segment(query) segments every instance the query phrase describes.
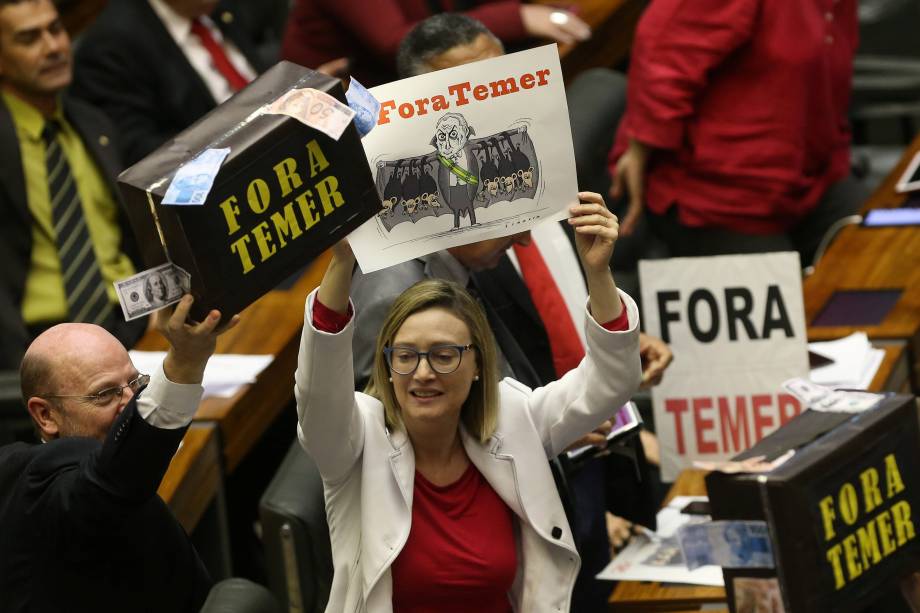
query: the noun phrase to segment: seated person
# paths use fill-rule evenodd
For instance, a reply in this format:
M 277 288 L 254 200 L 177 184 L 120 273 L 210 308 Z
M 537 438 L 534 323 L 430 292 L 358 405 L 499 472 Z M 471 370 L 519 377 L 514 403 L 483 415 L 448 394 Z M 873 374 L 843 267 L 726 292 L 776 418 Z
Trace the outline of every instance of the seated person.
M 554 609 L 568 610 L 579 559 L 547 461 L 615 411 L 635 390 L 640 380 L 637 309 L 630 297 L 618 292 L 609 267 L 618 225 L 598 194 L 580 193 L 582 203 L 571 206 L 579 256 L 588 279 L 590 313 L 586 318 L 588 353 L 581 365 L 561 380 L 533 390 L 509 378 L 499 382 L 494 341 L 480 307 L 459 285 L 429 280 L 413 286 L 394 303 L 376 343 L 374 373 L 366 394 L 353 392 L 351 339 L 354 329 L 348 295 L 354 258 L 346 244 L 339 243 L 318 291 L 308 297 L 295 389 L 299 419 L 298 436 L 323 476 L 335 568 L 328 610 L 407 611 L 534 611 L 551 604 Z
M 420 0 L 379 0 L 371 6 L 360 0 L 296 0 L 292 8 L 282 43 L 282 58 L 313 68 L 348 57 L 352 76 L 368 87 L 393 80 L 395 56 L 401 40 L 416 23 L 437 12 L 433 5 L 441 5 L 443 11 L 458 10 L 461 4 L 471 7 L 467 13 L 483 22 L 505 42 L 520 42 L 529 37 L 546 38 L 561 43 L 570 43 L 590 37 L 590 28 L 571 12 L 541 5 L 523 3 L 518 0 L 476 0 L 464 3 L 452 1 L 439 3 Z
M 141 611 L 198 612 L 212 583 L 186 533 L 156 492 L 201 399 L 203 371 L 216 346 L 220 313 L 212 310 L 204 322 L 193 325 L 185 323 L 193 298 L 187 294 L 172 312 L 158 312 L 158 327 L 171 345 L 162 366 L 148 376 L 137 372 L 123 346 L 102 328 L 89 324 L 65 323 L 47 330 L 30 345 L 21 366 L 22 395 L 43 444 L 16 443 L 0 448 L 0 593 L 0 610 L 9 613 L 32 611 Z M 232 328 L 239 318 L 234 317 L 224 329 Z
M 659 0 L 650 4 L 639 22 L 631 55 L 626 113 L 610 156 L 610 170 L 615 180 L 613 197 L 628 194 L 630 211 L 623 219 L 623 235 L 631 234 L 645 208 L 650 228 L 661 237 L 673 255 L 684 256 L 798 250 L 804 266 L 810 264 L 822 236 L 838 220 L 856 211 L 867 195 L 866 188 L 850 176 L 850 130 L 847 116 L 851 87 L 853 57 L 857 44 L 857 8 L 855 0 L 829 3 L 775 3 L 752 0 Z
M 241 89 L 266 67 L 251 40 L 252 35 L 240 15 L 230 10 L 232 2 L 212 0 L 111 0 L 82 38 L 77 54 L 74 93 L 105 111 L 118 130 L 122 155 L 126 165 L 134 164 Z
M 4 267 L 0 279 L 0 370 L 16 370 L 27 346 L 41 332 L 54 324 L 70 321 L 100 324 L 130 348 L 147 328 L 147 318 L 124 322 L 112 282 L 134 275 L 137 257 L 133 236 L 123 212 L 115 180 L 121 168 L 113 127 L 99 111 L 65 94 L 73 72 L 70 40 L 52 0 L 0 0 L 0 160 L 0 211 L 4 220 L 0 230 L 0 259 Z

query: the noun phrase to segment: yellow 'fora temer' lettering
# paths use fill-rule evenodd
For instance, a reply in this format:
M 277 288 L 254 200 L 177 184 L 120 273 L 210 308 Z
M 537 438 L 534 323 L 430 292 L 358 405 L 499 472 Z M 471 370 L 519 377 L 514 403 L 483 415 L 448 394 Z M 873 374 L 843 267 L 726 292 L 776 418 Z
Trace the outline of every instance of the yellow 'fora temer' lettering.
M 871 567 L 877 565 L 903 545 L 917 536 L 910 504 L 905 499 L 895 502 L 866 521 L 862 521 L 855 531 L 848 528 L 906 490 L 894 453 L 886 455 L 883 462 L 884 482 L 880 478 L 879 471 L 873 467 L 865 469 L 855 481 L 844 483 L 839 489 L 836 496 L 830 495 L 821 499 L 818 504 L 826 542 L 835 539 L 841 531 L 840 540 L 826 551 L 826 558 L 831 567 L 837 591 L 859 577 Z M 857 495 L 857 483 L 862 496 Z
M 242 196 L 232 195 L 219 204 L 230 237 L 242 230 L 240 223 L 241 207 L 248 207 L 252 214 L 264 216 L 253 227 L 230 243 L 230 251 L 238 256 L 243 274 L 248 273 L 309 230 L 321 220 L 346 203 L 339 187 L 339 178 L 330 174 L 318 179 L 319 174 L 327 170 L 330 164 L 315 138 L 306 144 L 306 169 L 310 179 L 308 187 L 298 168 L 298 160 L 289 156 L 273 166 L 277 185 L 262 178 L 251 179 Z M 282 207 L 272 209 L 272 197 L 289 199 Z

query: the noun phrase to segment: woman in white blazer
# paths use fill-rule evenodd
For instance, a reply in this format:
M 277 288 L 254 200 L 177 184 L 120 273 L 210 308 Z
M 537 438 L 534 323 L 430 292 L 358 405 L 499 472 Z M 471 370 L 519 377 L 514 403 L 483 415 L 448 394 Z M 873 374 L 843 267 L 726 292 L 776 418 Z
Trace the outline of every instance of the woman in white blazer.
M 586 274 L 589 298 L 585 321 L 588 351 L 580 366 L 550 385 L 532 390 L 509 378 L 498 382 L 495 343 L 479 305 L 459 286 L 445 281 L 426 280 L 405 291 L 393 305 L 378 339 L 374 372 L 366 394 L 352 389 L 352 308 L 348 295 L 354 256 L 345 242 L 338 244 L 320 287 L 308 297 L 295 386 L 300 444 L 314 459 L 323 478 L 334 565 L 328 612 L 468 611 L 567 612 L 580 561 L 547 461 L 613 414 L 639 386 L 638 313 L 635 303 L 617 289 L 608 265 L 617 235 L 617 221 L 597 194 L 581 193 L 570 209 L 578 254 Z M 482 605 L 472 605 L 468 594 L 482 594 Z

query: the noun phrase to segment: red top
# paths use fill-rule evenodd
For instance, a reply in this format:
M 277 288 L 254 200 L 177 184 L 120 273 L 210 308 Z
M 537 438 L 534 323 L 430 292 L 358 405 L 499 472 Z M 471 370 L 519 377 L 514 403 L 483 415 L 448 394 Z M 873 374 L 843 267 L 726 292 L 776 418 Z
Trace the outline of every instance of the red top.
M 282 43 L 282 58 L 311 68 L 340 57 L 353 58 L 353 75 L 367 87 L 392 80 L 395 76 L 395 56 L 399 43 L 414 25 L 432 14 L 428 0 L 306 0 L 297 0 L 291 10 Z M 499 38 L 505 42 L 523 40 L 526 35 L 520 16 L 520 0 L 476 0 L 476 7 L 465 13 L 479 20 Z M 445 11 L 450 11 L 455 3 L 451 0 L 443 0 Z
M 676 203 L 681 223 L 690 226 L 719 226 L 745 233 L 773 233 L 786 231 L 816 205 L 829 185 L 849 174 L 849 131 L 847 112 L 851 91 L 852 61 L 858 38 L 856 0 L 657 0 L 650 2 L 639 23 L 631 55 L 627 110 L 610 157 L 611 170 L 631 137 L 659 149 L 650 162 L 646 186 L 646 207 L 660 215 Z
M 471 463 L 462 476 L 449 486 L 435 486 L 416 471 L 412 510 L 412 523 L 408 540 L 392 566 L 394 613 L 469 613 L 508 613 L 512 611 L 508 595 L 517 571 L 517 557 L 512 513 Z

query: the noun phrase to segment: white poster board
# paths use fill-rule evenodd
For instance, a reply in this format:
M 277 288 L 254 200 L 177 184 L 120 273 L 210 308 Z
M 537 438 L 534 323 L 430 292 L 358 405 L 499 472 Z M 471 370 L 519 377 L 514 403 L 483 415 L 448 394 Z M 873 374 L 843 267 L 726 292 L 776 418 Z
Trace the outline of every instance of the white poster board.
M 729 458 L 746 449 L 802 411 L 801 403 L 783 390 L 780 383 L 792 377 L 808 377 L 807 346 L 799 260 L 796 252 L 640 261 L 639 270 L 646 332 L 661 338 L 670 345 L 675 357 L 660 385 L 651 388 L 656 430 L 660 442 L 662 480 L 671 481 L 694 460 L 716 461 Z
M 379 86 L 369 90 L 381 104 L 377 125 L 362 141 L 385 208 L 348 237 L 362 271 L 366 273 L 446 248 L 522 232 L 543 221 L 567 218 L 567 206 L 577 199 L 575 164 L 563 79 L 555 44 L 439 71 Z

